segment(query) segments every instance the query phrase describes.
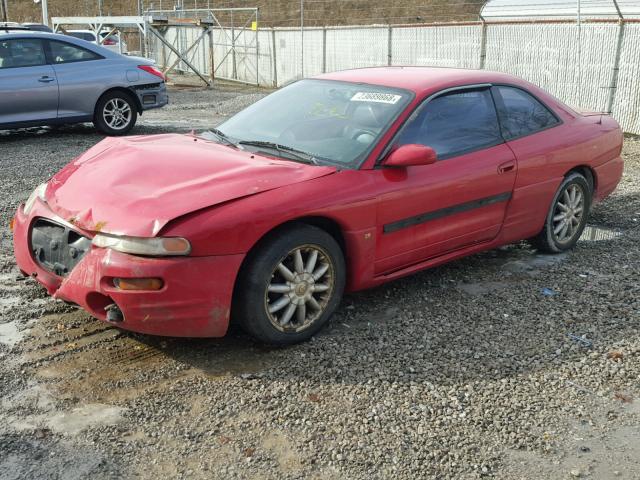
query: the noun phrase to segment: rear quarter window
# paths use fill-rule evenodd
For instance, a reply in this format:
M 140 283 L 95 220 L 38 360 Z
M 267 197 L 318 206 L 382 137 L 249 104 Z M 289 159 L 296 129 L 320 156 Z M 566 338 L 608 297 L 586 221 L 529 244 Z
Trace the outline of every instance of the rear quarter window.
M 49 41 L 51 57 L 54 64 L 59 64 L 77 62 L 95 60 L 103 58 L 103 57 L 91 51 L 66 42 L 56 41 Z
M 529 93 L 519 88 L 506 86 L 496 86 L 494 92 L 497 92 L 497 100 L 496 104 L 503 135 L 506 140 L 514 139 L 535 133 L 557 125 L 560 123 L 559 119 L 544 105 Z

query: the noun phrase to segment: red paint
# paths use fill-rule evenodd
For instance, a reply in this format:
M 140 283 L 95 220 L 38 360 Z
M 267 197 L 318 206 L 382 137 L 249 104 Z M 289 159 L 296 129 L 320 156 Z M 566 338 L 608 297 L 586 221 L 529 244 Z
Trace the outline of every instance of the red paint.
M 97 317 L 105 319 L 104 302 L 116 301 L 124 313 L 123 328 L 154 334 L 180 336 L 221 336 L 227 331 L 233 285 L 243 258 L 265 234 L 287 222 L 319 217 L 332 222 L 339 228 L 345 244 L 349 290 L 366 288 L 476 252 L 530 237 L 540 232 L 552 198 L 565 173 L 577 167 L 587 167 L 595 174 L 595 200 L 600 200 L 614 190 L 622 175 L 622 134 L 616 122 L 608 116 L 579 114 L 529 83 L 506 74 L 468 70 L 389 67 L 340 72 L 320 77 L 410 89 L 416 96 L 358 171 L 305 165 L 239 151 L 187 135 L 162 135 L 104 140 L 64 168 L 51 180 L 44 203 L 38 200 L 27 218 L 20 207 L 15 217 L 14 242 L 17 262 L 23 273 L 34 274 L 53 296 L 77 303 Z M 551 107 L 562 121 L 560 125 L 526 137 L 430 165 L 378 168 L 376 163 L 387 144 L 414 108 L 429 96 L 445 88 L 482 83 L 507 83 L 525 88 Z M 39 216 L 70 221 L 86 236 L 93 236 L 95 230 L 138 236 L 181 236 L 189 239 L 193 248 L 189 258 L 145 258 L 94 248 L 65 279 L 44 271 L 33 260 L 27 243 L 31 221 Z M 383 226 L 418 215 L 505 193 L 511 200 L 453 214 L 383 234 Z M 165 285 L 159 292 L 117 291 L 110 283 L 113 277 L 160 277 Z
M 47 203 L 59 216 L 83 229 L 91 231 L 99 224 L 103 232 L 136 236 L 154 236 L 170 220 L 199 209 L 332 173 L 336 168 L 312 166 L 258 156 L 188 135 L 168 134 L 166 135 L 108 138 L 69 164 L 51 179 L 46 196 Z
M 404 167 L 429 165 L 435 163 L 437 159 L 437 155 L 433 148 L 417 144 L 406 144 L 392 151 L 385 162 L 385 166 L 390 167 Z

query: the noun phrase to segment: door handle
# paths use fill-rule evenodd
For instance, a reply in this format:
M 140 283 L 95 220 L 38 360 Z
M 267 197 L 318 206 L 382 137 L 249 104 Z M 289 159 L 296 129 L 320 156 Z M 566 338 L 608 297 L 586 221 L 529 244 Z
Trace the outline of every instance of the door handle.
M 498 173 L 501 174 L 510 172 L 514 170 L 515 168 L 515 161 L 510 161 L 502 164 L 498 166 Z
M 55 80 L 55 78 L 47 76 L 42 76 L 38 81 L 42 83 L 47 83 L 51 82 Z

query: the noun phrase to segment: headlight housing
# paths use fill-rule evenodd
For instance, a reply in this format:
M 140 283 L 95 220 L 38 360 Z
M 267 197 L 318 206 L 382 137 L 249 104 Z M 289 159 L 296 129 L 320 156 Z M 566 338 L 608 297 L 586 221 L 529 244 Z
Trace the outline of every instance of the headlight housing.
M 146 238 L 105 234 L 99 233 L 93 238 L 92 243 L 95 247 L 108 248 L 122 252 L 135 255 L 154 256 L 187 256 L 191 251 L 191 245 L 187 239 L 179 237 L 160 237 Z
M 45 200 L 45 194 L 47 186 L 47 183 L 43 183 L 38 186 L 31 194 L 27 200 L 24 205 L 24 211 L 25 215 L 29 214 L 35 203 L 36 199 Z

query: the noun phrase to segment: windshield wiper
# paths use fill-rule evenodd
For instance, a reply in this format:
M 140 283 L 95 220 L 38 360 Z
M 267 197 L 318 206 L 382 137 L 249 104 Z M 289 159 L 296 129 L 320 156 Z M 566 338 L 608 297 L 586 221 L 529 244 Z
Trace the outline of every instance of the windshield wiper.
M 298 149 L 273 142 L 265 141 L 240 141 L 237 145 L 242 145 L 259 147 L 263 147 L 275 150 L 281 154 L 285 154 L 305 163 L 310 163 L 318 166 L 318 161 L 313 155 Z
M 237 144 L 234 142 L 225 134 L 221 130 L 214 128 L 207 131 L 203 132 L 200 136 L 208 140 L 214 140 L 209 134 L 214 135 L 217 139 L 230 146 L 237 147 Z

